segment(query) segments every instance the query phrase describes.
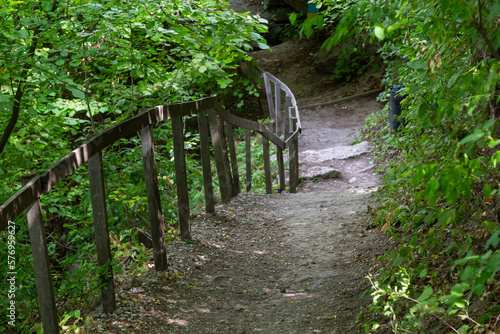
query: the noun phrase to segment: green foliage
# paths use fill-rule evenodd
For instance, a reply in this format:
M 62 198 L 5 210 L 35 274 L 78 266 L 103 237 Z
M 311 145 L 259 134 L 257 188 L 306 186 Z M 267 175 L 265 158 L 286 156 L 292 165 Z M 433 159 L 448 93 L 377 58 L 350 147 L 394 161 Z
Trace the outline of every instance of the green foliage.
M 261 34 L 266 31 L 265 20 L 228 10 L 221 1 L 163 1 L 141 0 L 133 3 L 120 1 L 47 1 L 37 2 L 0 0 L 0 126 L 6 146 L 0 148 L 0 203 L 4 202 L 21 187 L 20 175 L 42 172 L 87 139 L 88 135 L 110 126 L 137 113 L 140 108 L 185 101 L 230 91 L 236 96 L 252 94 L 258 95 L 255 86 L 236 74 L 239 63 L 248 59 L 245 52 L 257 46 L 267 48 Z M 98 269 L 95 257 L 88 173 L 83 165 L 41 198 L 48 240 L 58 306 L 68 330 L 85 320 L 73 310 L 85 311 L 96 303 L 99 294 Z M 152 253 L 137 243 L 136 230 L 149 228 L 140 141 L 135 135 L 115 143 L 103 152 L 109 223 L 116 271 L 115 275 L 127 275 L 143 271 Z M 38 305 L 29 240 L 25 218 L 19 217 L 16 221 L 17 287 L 16 297 L 19 306 L 16 323 L 20 332 L 35 331 L 39 327 Z M 155 129 L 156 153 L 163 212 L 167 225 L 166 239 L 168 243 L 177 236 L 175 190 L 171 129 L 168 124 Z M 199 144 L 196 132 L 186 127 L 186 145 L 191 205 L 193 210 L 201 208 L 203 197 L 201 174 L 197 152 Z M 6 232 L 0 232 L 0 253 L 6 254 Z M 5 268 L 7 257 L 1 257 L 0 267 Z M 7 323 L 3 311 L 0 315 L 0 323 Z M 0 305 L 5 311 L 8 300 L 4 299 Z M 7 283 L 4 279 L 0 288 L 3 292 Z
M 471 4 L 460 0 L 419 2 L 406 0 L 393 2 L 360 0 L 341 14 L 331 37 L 323 45 L 330 48 L 352 37 L 370 33 L 370 39 L 384 43 L 379 52 L 385 62 L 387 72 L 383 82 L 388 86 L 404 84 L 408 95 L 402 104 L 406 127 L 397 134 L 389 132 L 386 108 L 378 115 L 369 118 L 363 134 L 375 142 L 384 184 L 379 193 L 384 202 L 374 216 L 397 244 L 384 257 L 386 268 L 377 281 L 373 283 L 374 311 L 389 317 L 387 324 L 368 324 L 367 331 L 387 325 L 395 332 L 422 331 L 431 318 L 439 319 L 444 326 L 457 333 L 480 331 L 491 333 L 500 329 L 488 317 L 498 305 L 498 299 L 493 296 L 499 287 L 498 251 L 499 216 L 495 205 L 498 201 L 499 128 L 500 44 L 500 3 L 496 0 L 482 1 Z M 479 299 L 488 301 L 488 307 L 477 308 L 473 320 L 468 307 Z
M 332 78 L 335 81 L 341 83 L 349 82 L 354 76 L 362 74 L 366 68 L 370 60 L 365 51 L 363 47 L 357 46 L 359 47 L 347 48 L 342 50 L 339 55 L 339 59 L 336 64 L 335 72 Z

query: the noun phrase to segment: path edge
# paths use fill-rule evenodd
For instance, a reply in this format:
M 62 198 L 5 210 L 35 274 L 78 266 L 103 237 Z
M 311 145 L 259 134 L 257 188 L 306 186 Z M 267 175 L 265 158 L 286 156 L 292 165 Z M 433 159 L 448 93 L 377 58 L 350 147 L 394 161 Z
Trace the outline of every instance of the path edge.
M 310 109 L 323 106 L 330 106 L 338 103 L 350 101 L 350 100 L 364 97 L 376 94 L 379 94 L 385 90 L 381 88 L 369 91 L 359 94 L 346 97 L 338 99 L 333 101 L 315 104 L 308 105 L 304 106 L 299 106 L 300 109 Z

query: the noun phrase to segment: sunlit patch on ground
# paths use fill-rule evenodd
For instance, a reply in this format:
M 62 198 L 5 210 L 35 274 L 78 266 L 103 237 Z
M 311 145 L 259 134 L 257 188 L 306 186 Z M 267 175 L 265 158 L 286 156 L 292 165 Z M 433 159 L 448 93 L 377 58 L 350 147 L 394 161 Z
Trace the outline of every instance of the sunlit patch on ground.
M 176 319 L 168 318 L 167 321 L 167 323 L 171 325 L 184 326 L 184 327 L 189 325 L 189 324 L 186 320 L 180 319 Z

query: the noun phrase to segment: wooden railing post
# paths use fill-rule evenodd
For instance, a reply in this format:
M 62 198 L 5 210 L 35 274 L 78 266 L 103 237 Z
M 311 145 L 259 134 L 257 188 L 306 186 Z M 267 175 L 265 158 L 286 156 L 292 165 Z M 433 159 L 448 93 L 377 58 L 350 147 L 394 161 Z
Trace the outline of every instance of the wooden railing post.
M 248 128 L 245 131 L 245 136 L 246 156 L 246 192 L 250 192 L 252 187 L 252 176 L 251 155 L 251 132 Z
M 275 134 L 279 137 L 281 134 L 281 87 L 279 83 L 275 83 L 275 96 L 274 94 L 275 100 L 275 108 L 274 106 L 275 114 Z
M 40 313 L 43 325 L 44 333 L 59 333 L 60 330 L 54 292 L 53 284 L 51 274 L 47 245 L 43 223 L 40 199 L 38 198 L 27 210 L 27 218 L 29 229 L 30 239 L 33 258 L 40 309 Z M 22 176 L 21 179 L 23 186 L 27 184 L 34 176 L 34 174 Z
M 286 190 L 285 173 L 283 151 L 281 148 L 277 147 L 277 155 L 276 153 L 277 158 L 279 175 L 279 192 L 282 192 Z
M 205 209 L 207 213 L 214 213 L 215 211 L 213 188 L 211 167 L 210 162 L 210 155 L 208 126 L 208 122 L 206 112 L 198 113 L 198 123 L 200 139 L 201 156 L 202 162 L 203 177 L 204 183 L 205 205 Z
M 290 180 L 289 183 L 290 193 L 296 193 L 299 182 L 299 165 L 298 142 L 298 138 L 296 138 L 290 143 L 289 154 L 289 176 Z M 295 130 L 297 122 L 295 117 L 291 117 L 292 119 L 290 131 L 292 134 Z
M 290 134 L 290 116 L 289 111 L 292 104 L 291 98 L 292 97 L 287 95 L 285 99 L 285 120 L 283 121 L 284 123 L 285 129 L 284 133 L 285 137 L 284 139 L 286 140 Z
M 185 240 L 192 240 L 190 225 L 189 192 L 187 182 L 187 175 L 185 158 L 184 139 L 183 122 L 181 117 L 173 117 L 172 122 L 173 143 L 174 149 L 174 160 L 176 175 L 176 183 L 178 202 L 179 222 L 181 238 Z
M 164 234 L 164 227 L 160 196 L 158 184 L 158 177 L 154 149 L 153 125 L 148 125 L 141 129 L 141 141 L 143 160 L 144 174 L 145 178 L 146 190 L 148 201 L 148 210 L 150 219 L 154 261 L 156 271 L 163 271 L 167 269 L 167 261 Z
M 225 153 L 223 146 L 225 146 L 223 135 L 220 129 L 216 114 L 214 110 L 209 110 L 208 113 L 210 130 L 211 134 L 218 177 L 222 203 L 227 203 L 231 198 L 233 194 L 232 184 L 231 177 L 229 169 L 229 165 L 227 163 L 227 157 L 228 156 L 224 157 Z
M 264 162 L 265 178 L 266 192 L 267 194 L 271 194 L 273 193 L 272 184 L 272 177 L 270 163 L 269 141 L 266 137 L 262 137 L 263 149 L 263 158 Z
M 236 153 L 234 135 L 234 130 L 232 124 L 228 123 L 226 125 L 226 129 L 230 156 L 233 186 L 234 195 L 240 194 L 241 190 L 240 181 L 239 177 L 238 164 Z
M 225 122 L 221 117 L 217 116 L 220 136 L 221 140 L 222 154 L 224 168 L 229 178 L 229 199 L 236 195 L 236 191 L 234 187 L 234 181 L 233 174 L 231 170 L 231 166 L 229 158 L 228 143 L 225 128 Z
M 102 161 L 102 152 L 100 152 L 90 157 L 88 161 L 89 175 L 93 216 L 93 221 L 98 265 L 102 271 L 100 275 L 103 311 L 107 313 L 112 313 L 115 309 L 115 298 L 113 272 L 111 262 L 112 259 L 110 247 L 107 210 Z

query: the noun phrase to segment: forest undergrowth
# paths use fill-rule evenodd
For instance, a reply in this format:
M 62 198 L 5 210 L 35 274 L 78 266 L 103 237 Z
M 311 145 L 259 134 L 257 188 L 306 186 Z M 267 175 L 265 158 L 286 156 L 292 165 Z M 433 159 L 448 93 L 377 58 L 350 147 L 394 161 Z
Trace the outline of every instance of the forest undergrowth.
M 498 333 L 500 329 L 500 263 L 499 186 L 498 165 L 500 161 L 499 140 L 500 95 L 498 90 L 500 81 L 500 1 L 482 1 L 440 0 L 425 2 L 409 1 L 383 2 L 383 1 L 326 1 L 316 1 L 322 10 L 318 16 L 301 27 L 305 35 L 313 35 L 317 29 L 329 29 L 332 35 L 323 45 L 327 48 L 353 39 L 380 43 L 379 55 L 384 59 L 386 75 L 383 83 L 387 90 L 379 98 L 387 102 L 389 87 L 404 85 L 401 120 L 403 125 L 396 131 L 389 129 L 389 103 L 381 113 L 368 117 L 362 136 L 375 144 L 374 152 L 380 164 L 378 171 L 384 178 L 384 184 L 379 190 L 380 207 L 373 211 L 374 222 L 396 242 L 393 248 L 384 255 L 385 270 L 377 277 L 368 277 L 372 285 L 373 312 L 383 316 L 384 321 L 364 320 L 366 333 L 388 328 L 395 333 Z
M 238 76 L 239 64 L 248 60 L 247 52 L 256 48 L 268 48 L 261 34 L 266 31 L 265 20 L 226 9 L 225 4 L 214 1 L 141 1 L 133 3 L 118 1 L 56 1 L 35 2 L 15 1 L 0 1 L 0 125 L 2 131 L 0 139 L 0 203 L 4 203 L 21 188 L 20 176 L 41 173 L 85 141 L 87 137 L 139 113 L 143 108 L 192 100 L 217 94 L 231 111 L 245 112 L 252 98 L 258 96 L 255 78 Z M 88 171 L 83 165 L 41 198 L 50 261 L 61 325 L 81 320 L 84 314 L 98 302 L 100 272 L 96 262 Z M 138 234 L 149 229 L 140 140 L 137 135 L 115 142 L 103 152 L 111 243 L 116 276 L 132 275 L 146 270 L 152 252 L 138 241 Z M 7 311 L 0 312 L 0 331 L 37 332 L 41 330 L 38 300 L 26 219 L 22 214 L 10 224 L 15 226 L 15 239 L 6 231 L 0 232 L 1 268 L 8 268 L 8 254 L 15 254 L 16 284 L 15 299 L 16 303 L 15 326 L 11 326 Z M 155 129 L 155 146 L 163 215 L 165 220 L 167 244 L 178 237 L 176 195 L 171 124 L 165 124 Z M 185 144 L 191 211 L 201 209 L 203 198 L 198 129 L 186 118 Z M 12 298 L 1 298 L 0 308 L 6 311 Z M 9 283 L 5 278 L 0 284 L 0 291 L 9 291 Z M 254 190 L 259 191 L 259 180 L 264 177 L 256 172 Z M 255 149 L 254 164 L 258 165 L 261 155 Z M 257 145 L 257 138 L 253 136 L 253 145 Z

